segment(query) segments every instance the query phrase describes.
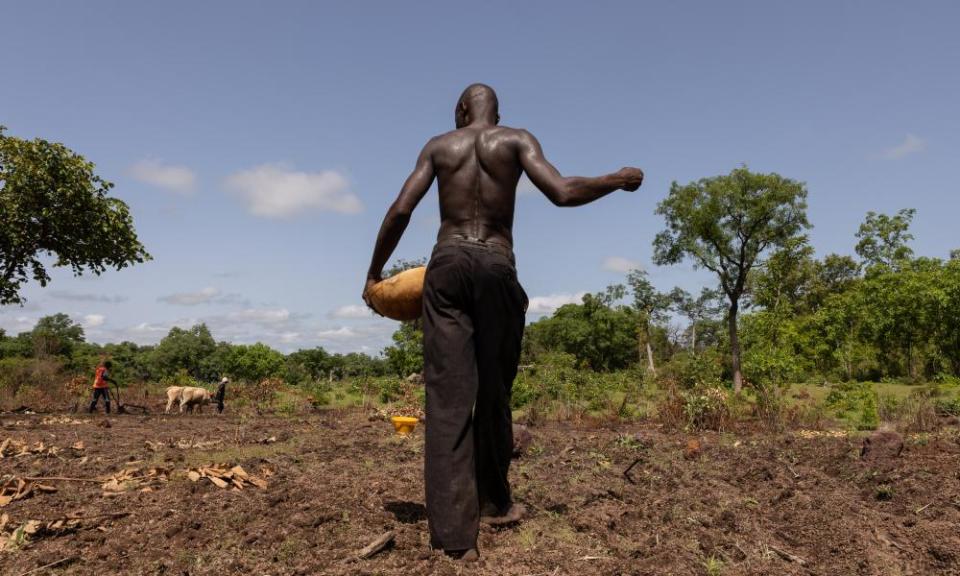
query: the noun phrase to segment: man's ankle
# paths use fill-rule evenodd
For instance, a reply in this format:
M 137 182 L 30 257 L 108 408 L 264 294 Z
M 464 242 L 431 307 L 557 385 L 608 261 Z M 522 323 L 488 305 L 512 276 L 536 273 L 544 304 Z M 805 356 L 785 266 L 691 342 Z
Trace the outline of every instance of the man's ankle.
M 451 558 L 458 560 L 465 563 L 469 563 L 476 562 L 479 558 L 479 553 L 476 547 L 464 550 L 444 550 L 444 554 Z

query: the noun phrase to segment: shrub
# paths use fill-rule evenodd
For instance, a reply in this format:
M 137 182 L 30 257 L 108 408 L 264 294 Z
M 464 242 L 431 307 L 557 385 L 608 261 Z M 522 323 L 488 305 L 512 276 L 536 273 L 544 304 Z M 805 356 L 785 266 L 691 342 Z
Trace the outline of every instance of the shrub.
M 683 409 L 686 419 L 686 425 L 688 429 L 697 430 L 707 429 L 720 431 L 724 429 L 730 418 L 730 412 L 727 403 L 727 393 L 724 388 L 718 386 L 707 388 L 699 388 L 695 390 L 679 392 L 683 402 Z
M 658 380 L 664 388 L 668 388 L 674 385 L 684 390 L 692 390 L 698 388 L 708 388 L 720 386 L 723 372 L 723 360 L 716 350 L 711 349 L 700 354 L 696 354 L 685 351 L 675 354 L 671 360 L 660 368 L 658 375 Z

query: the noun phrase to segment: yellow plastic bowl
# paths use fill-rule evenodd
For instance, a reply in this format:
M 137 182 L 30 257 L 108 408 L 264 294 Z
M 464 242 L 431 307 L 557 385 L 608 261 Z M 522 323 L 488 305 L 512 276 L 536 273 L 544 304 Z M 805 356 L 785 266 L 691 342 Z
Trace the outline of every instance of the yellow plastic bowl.
M 395 416 L 391 418 L 391 420 L 397 433 L 404 436 L 410 434 L 414 429 L 419 421 L 417 417 Z

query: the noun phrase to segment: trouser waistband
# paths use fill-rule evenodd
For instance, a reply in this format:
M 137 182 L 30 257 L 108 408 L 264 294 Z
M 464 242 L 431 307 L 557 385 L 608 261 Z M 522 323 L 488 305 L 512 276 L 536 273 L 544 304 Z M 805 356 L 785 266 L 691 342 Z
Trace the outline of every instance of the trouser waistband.
M 452 235 L 440 239 L 436 244 L 435 248 L 440 248 L 450 246 L 460 246 L 475 249 L 487 250 L 498 253 L 508 258 L 511 262 L 515 262 L 515 257 L 512 248 L 508 245 L 501 242 L 484 240 L 476 237 L 465 235 Z

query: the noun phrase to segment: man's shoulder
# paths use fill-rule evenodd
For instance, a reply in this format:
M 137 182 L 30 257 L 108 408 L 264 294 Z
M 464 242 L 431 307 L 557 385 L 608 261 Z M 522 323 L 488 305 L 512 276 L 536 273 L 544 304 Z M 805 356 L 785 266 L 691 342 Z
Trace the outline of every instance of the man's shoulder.
M 434 143 L 440 143 L 451 140 L 476 137 L 479 133 L 486 134 L 523 137 L 531 134 L 525 129 L 501 125 L 497 125 L 478 130 L 475 128 L 468 127 L 456 129 L 436 135 L 427 142 L 428 146 Z

